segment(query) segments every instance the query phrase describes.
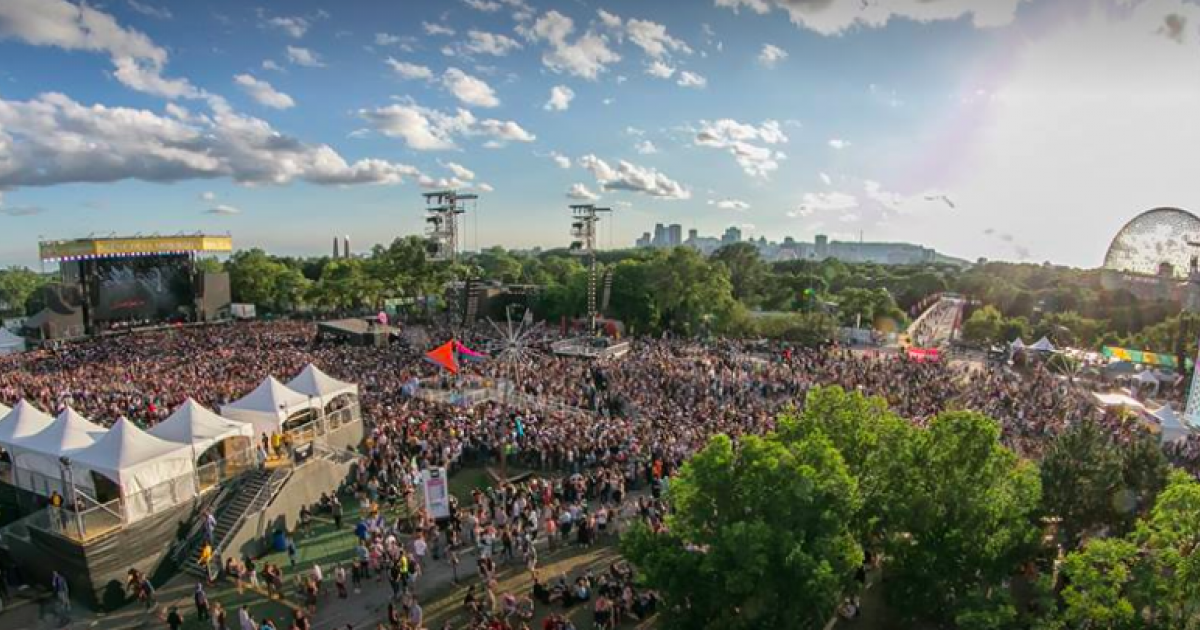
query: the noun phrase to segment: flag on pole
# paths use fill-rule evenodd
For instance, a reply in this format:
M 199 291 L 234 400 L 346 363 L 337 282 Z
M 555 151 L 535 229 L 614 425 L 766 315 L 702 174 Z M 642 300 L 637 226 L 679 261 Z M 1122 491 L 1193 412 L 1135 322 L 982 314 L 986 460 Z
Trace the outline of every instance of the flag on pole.
M 425 354 L 425 359 L 441 367 L 452 374 L 457 374 L 459 369 L 454 345 L 456 341 L 450 341 Z
M 472 350 L 468 348 L 460 342 L 456 340 L 450 342 L 454 344 L 454 349 L 460 359 L 471 361 L 481 361 L 488 358 L 486 355 Z

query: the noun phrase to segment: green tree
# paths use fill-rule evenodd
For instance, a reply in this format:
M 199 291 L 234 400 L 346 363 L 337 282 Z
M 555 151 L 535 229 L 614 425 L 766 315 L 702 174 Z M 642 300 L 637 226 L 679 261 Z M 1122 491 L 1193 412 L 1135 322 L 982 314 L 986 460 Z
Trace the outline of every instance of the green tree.
M 1120 630 L 1144 627 L 1138 622 L 1137 607 L 1131 597 L 1137 594 L 1135 579 L 1137 573 L 1138 549 L 1134 543 L 1121 539 L 1093 539 L 1080 550 L 1069 554 L 1063 562 L 1062 571 L 1068 582 L 1062 593 L 1063 607 L 1062 618 L 1067 628 Z
M 733 296 L 747 306 L 752 307 L 759 305 L 768 277 L 768 267 L 760 258 L 758 247 L 749 243 L 741 242 L 723 246 L 713 253 L 712 259 L 724 265 L 729 272 Z
M 1121 455 L 1111 442 L 1106 431 L 1093 420 L 1086 420 L 1073 426 L 1055 438 L 1045 453 L 1040 468 L 1043 492 L 1042 499 L 1044 512 L 1061 518 L 1061 530 L 1069 548 L 1073 548 L 1084 533 L 1113 522 L 1116 516 L 1114 501 L 1123 485 Z
M 914 432 L 910 447 L 894 453 L 890 484 L 904 489 L 904 500 L 891 502 L 899 508 L 891 517 L 886 542 L 888 587 L 886 594 L 891 605 L 906 616 L 948 621 L 964 613 L 971 596 L 998 588 L 1007 577 L 1036 551 L 1039 531 L 1035 523 L 1041 491 L 1037 468 L 999 444 L 1000 428 L 995 421 L 974 412 L 946 412 L 934 417 L 927 430 Z
M 28 314 L 27 307 L 38 291 L 48 283 L 48 278 L 24 267 L 10 267 L 6 269 L 0 269 L 0 312 L 21 315 Z
M 856 486 L 835 448 L 820 434 L 785 443 L 774 436 L 743 438 L 736 448 L 728 436 L 719 435 L 685 465 L 671 483 L 670 496 L 674 507 L 666 530 L 657 534 L 640 525 L 622 539 L 622 552 L 638 567 L 647 583 L 663 596 L 662 620 L 665 628 L 744 630 L 763 628 L 820 629 L 828 622 L 863 558 L 849 523 L 861 504 Z
M 666 252 L 659 252 L 647 262 L 647 288 L 652 299 L 653 310 L 657 316 L 656 329 L 691 335 L 699 333 L 705 325 L 711 325 L 711 330 L 723 330 L 737 312 L 737 304 L 732 295 L 732 289 L 728 270 L 722 265 L 711 263 L 691 248 L 679 247 Z
M 1004 317 L 994 306 L 984 306 L 973 312 L 963 324 L 962 329 L 963 339 L 968 342 L 980 344 L 993 344 L 998 342 L 1001 338 Z

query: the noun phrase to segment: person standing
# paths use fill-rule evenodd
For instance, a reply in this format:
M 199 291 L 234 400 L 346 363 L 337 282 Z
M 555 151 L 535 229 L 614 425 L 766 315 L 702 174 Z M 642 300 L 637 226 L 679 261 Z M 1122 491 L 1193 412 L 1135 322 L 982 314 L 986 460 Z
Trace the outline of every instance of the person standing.
M 61 617 L 67 618 L 71 612 L 70 595 L 70 588 L 65 578 L 58 571 L 53 571 L 51 581 L 52 590 L 56 598 Z
M 197 613 L 197 619 L 202 621 L 210 618 L 209 603 L 206 592 L 204 590 L 203 583 L 198 582 L 193 595 Z
M 176 607 L 172 607 L 167 617 L 166 622 L 171 630 L 180 630 L 183 624 L 183 619 Z
M 249 612 L 248 608 L 244 603 L 240 608 L 238 613 L 240 630 L 257 630 L 257 627 Z

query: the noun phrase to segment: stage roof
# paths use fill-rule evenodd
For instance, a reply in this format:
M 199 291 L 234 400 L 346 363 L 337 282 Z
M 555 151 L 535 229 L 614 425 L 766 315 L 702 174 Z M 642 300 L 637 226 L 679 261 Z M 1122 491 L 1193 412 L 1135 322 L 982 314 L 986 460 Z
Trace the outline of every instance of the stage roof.
M 171 236 L 91 238 L 39 242 L 40 259 L 47 261 L 61 261 L 191 253 L 228 253 L 232 251 L 232 238 L 228 236 L 200 235 L 201 234 Z

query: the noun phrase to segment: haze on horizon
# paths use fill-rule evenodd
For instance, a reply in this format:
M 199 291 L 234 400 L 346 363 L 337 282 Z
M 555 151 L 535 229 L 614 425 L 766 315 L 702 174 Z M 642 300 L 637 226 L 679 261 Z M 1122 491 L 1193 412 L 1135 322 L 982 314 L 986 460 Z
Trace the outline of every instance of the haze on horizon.
M 594 200 L 617 209 L 602 242 L 625 248 L 656 223 L 679 223 L 713 236 L 736 224 L 751 236 L 909 241 L 955 256 L 1099 266 L 1109 240 L 1127 220 L 1156 205 L 1200 210 L 1200 186 L 1189 152 L 1200 145 L 1200 5 L 1188 0 L 872 0 L 825 3 L 750 0 L 642 1 L 466 0 L 340 3 L 131 0 L 0 0 L 0 264 L 35 265 L 37 240 L 109 233 L 231 232 L 238 247 L 258 246 L 280 254 L 325 254 L 331 236 L 347 234 L 359 248 L 423 230 L 421 191 L 450 186 L 478 191 L 482 198 L 466 229 L 466 246 L 555 247 L 567 244 L 567 204 Z

